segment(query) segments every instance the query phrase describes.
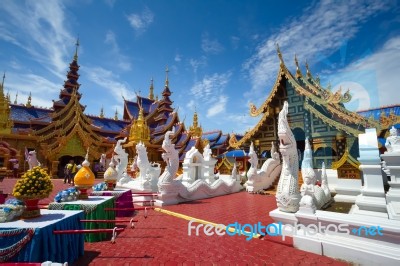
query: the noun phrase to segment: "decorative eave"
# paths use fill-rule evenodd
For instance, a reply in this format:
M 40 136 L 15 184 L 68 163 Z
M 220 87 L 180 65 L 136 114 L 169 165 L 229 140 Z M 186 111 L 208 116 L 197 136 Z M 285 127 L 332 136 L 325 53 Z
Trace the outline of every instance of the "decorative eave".
M 336 170 L 342 166 L 345 162 L 349 162 L 352 166 L 358 169 L 359 169 L 360 163 L 356 159 L 351 156 L 348 150 L 349 149 L 346 149 L 340 160 L 336 161 L 337 162 L 332 162 L 332 169 L 335 170 Z
M 257 109 L 255 105 L 251 103 L 250 104 L 250 116 L 255 117 L 266 111 L 267 108 L 270 103 L 273 99 L 275 95 L 278 90 L 280 83 L 282 79 L 285 74 L 285 70 L 283 69 L 287 68 L 282 64 L 281 64 L 272 90 L 271 91 L 269 96 L 259 108 Z
M 363 131 L 358 130 L 345 125 L 334 120 L 330 118 L 329 118 L 322 114 L 312 106 L 308 103 L 308 99 L 307 98 L 304 104 L 304 108 L 309 111 L 324 122 L 325 123 L 331 126 L 348 133 L 356 137 L 358 137 L 358 135 L 363 133 Z
M 229 161 L 230 160 L 226 158 L 228 157 L 223 157 L 220 163 L 217 164 L 217 169 L 218 169 L 223 165 L 227 165 L 225 166 L 229 169 L 233 168 L 234 164 Z
M 94 148 L 93 146 L 100 146 L 101 141 L 93 139 L 90 135 L 88 137 L 87 131 L 86 133 L 78 123 L 73 128 L 68 135 L 56 138 L 56 141 L 50 144 L 46 143 L 41 143 L 41 150 L 43 155 L 48 158 L 55 158 L 57 154 L 61 151 L 69 140 L 76 134 L 77 134 L 82 141 L 85 150 L 90 147 L 89 151 L 89 155 L 95 158 L 99 158 L 102 152 L 97 152 L 98 148 Z
M 236 149 L 240 147 L 243 144 L 251 139 L 254 135 L 260 128 L 264 123 L 268 117 L 270 117 L 273 113 L 273 111 L 270 107 L 269 109 L 268 107 L 267 112 L 265 112 L 263 116 L 254 128 L 250 131 L 248 131 L 238 142 L 234 134 L 232 133 L 229 140 L 229 147 Z

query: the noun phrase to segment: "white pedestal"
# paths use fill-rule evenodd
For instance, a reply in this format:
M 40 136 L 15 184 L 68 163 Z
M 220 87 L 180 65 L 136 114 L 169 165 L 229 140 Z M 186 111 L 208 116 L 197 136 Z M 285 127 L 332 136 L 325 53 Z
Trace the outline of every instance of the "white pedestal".
M 361 194 L 361 180 L 359 179 L 337 179 L 337 184 L 335 189 L 337 194 L 335 195 L 334 200 L 337 202 L 342 202 L 355 203 L 357 196 Z
M 357 159 L 361 162 L 360 169 L 363 173 L 364 185 L 361 191 L 361 195 L 357 196 L 355 204 L 358 206 L 359 210 L 363 211 L 387 213 L 385 193 L 383 184 L 381 162 L 379 154 L 376 131 L 375 129 L 366 129 L 366 134 L 359 134 L 360 157 Z

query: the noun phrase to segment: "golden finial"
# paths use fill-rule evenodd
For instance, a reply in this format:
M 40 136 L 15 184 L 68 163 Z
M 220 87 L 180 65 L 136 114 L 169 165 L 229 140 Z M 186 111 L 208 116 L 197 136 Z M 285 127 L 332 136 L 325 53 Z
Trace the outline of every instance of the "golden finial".
M 165 87 L 169 87 L 168 72 L 169 72 L 168 65 L 166 68 L 166 76 Z
M 153 78 L 151 78 L 151 82 L 149 92 L 149 98 L 150 100 L 154 100 L 154 91 L 153 93 L 154 89 L 153 82 Z
M 17 104 L 18 92 L 17 90 L 16 96 L 14 102 L 14 104 Z
M 280 49 L 279 45 L 280 44 L 276 43 L 276 47 L 279 59 L 280 59 L 280 64 L 283 65 L 284 64 L 283 61 L 282 55 Z
M 32 97 L 31 96 L 31 91 L 30 94 L 29 94 L 26 106 L 29 107 L 33 106 L 31 104 Z
M 311 77 L 311 74 L 309 70 L 309 66 L 307 61 L 307 59 L 305 63 L 306 69 L 306 71 L 307 77 Z
M 295 53 L 295 58 L 296 72 L 296 78 L 302 77 L 301 76 L 301 74 L 298 61 L 297 56 Z
M 74 57 L 74 61 L 77 61 L 78 59 L 78 52 L 79 42 L 79 38 L 78 36 L 75 46 L 76 44 L 76 49 Z
M 102 118 L 104 118 L 104 110 L 102 105 L 99 117 Z
M 11 103 L 10 96 L 10 94 L 8 90 L 6 97 L 9 104 Z
M 115 112 L 114 120 L 118 120 L 118 113 L 117 108 Z
M 316 81 L 317 84 L 320 85 L 320 79 L 319 74 L 317 74 Z

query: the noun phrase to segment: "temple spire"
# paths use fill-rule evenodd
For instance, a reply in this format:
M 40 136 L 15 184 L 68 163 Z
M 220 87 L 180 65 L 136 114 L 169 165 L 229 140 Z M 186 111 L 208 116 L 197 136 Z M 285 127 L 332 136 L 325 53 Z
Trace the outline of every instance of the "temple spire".
M 168 65 L 166 68 L 166 76 L 165 87 L 169 87 L 168 72 L 169 72 Z
M 3 95 L 4 94 L 4 90 L 3 92 L 4 88 L 4 83 L 5 77 L 5 73 L 4 71 L 1 85 L 0 95 Z
M 202 129 L 200 125 L 199 127 L 198 119 L 198 115 L 196 109 L 195 110 L 193 117 L 193 125 L 189 127 L 189 131 L 191 135 L 191 136 L 196 137 L 201 137 L 202 135 Z
M 14 102 L 14 104 L 17 104 L 18 95 L 18 91 L 17 90 L 16 96 Z
M 104 112 L 103 105 L 101 108 L 99 117 L 102 118 L 104 118 Z
M 153 78 L 151 78 L 151 82 L 149 90 L 149 97 L 147 97 L 151 100 L 154 100 L 154 91 Z
M 75 53 L 74 56 L 74 61 L 78 61 L 78 53 L 79 41 L 79 37 L 78 37 L 75 45 L 76 47 Z
M 4 81 L 6 77 L 6 73 L 4 71 L 3 77 L 3 81 L 1 82 L 0 93 L 0 97 L 3 98 L 4 96 Z
M 30 91 L 28 98 L 26 106 L 29 107 L 33 106 L 31 104 L 31 102 L 32 98 L 31 93 Z
M 118 113 L 117 108 L 115 112 L 114 120 L 118 120 Z

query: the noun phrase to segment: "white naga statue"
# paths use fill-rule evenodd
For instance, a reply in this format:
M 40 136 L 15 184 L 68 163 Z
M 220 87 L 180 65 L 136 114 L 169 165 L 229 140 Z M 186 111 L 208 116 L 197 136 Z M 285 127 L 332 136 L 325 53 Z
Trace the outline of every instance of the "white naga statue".
M 250 157 L 249 160 L 248 160 L 251 165 L 247 173 L 247 177 L 249 181 L 253 181 L 253 180 L 257 179 L 258 175 L 257 176 L 258 161 L 258 157 L 254 149 L 253 142 L 251 142 L 250 149 L 248 155 Z
M 33 167 L 40 166 L 41 166 L 40 162 L 37 159 L 36 152 L 34 149 L 33 151 L 29 151 L 27 161 L 28 161 L 29 169 L 30 171 Z
M 308 138 L 307 138 L 305 142 L 305 149 L 302 164 L 301 170 L 303 181 L 300 191 L 302 196 L 300 203 L 300 207 L 304 207 L 309 208 L 313 213 L 317 209 L 321 209 L 326 203 L 330 201 L 330 196 L 328 200 L 323 189 L 323 188 L 317 185 L 317 181 L 315 173 L 313 168 L 312 155 L 312 150 Z M 327 188 L 326 172 L 325 170 L 325 183 Z
M 393 126 L 392 127 L 390 130 L 390 135 L 386 140 L 385 146 L 387 150 L 387 152 L 400 152 L 400 137 L 397 129 Z
M 174 133 L 173 131 L 166 131 L 164 139 L 162 145 L 163 150 L 165 151 L 162 155 L 163 160 L 166 162 L 166 166 L 164 171 L 162 174 L 159 178 L 158 183 L 159 191 L 163 191 L 163 185 L 167 184 L 171 184 L 174 180 L 179 167 L 179 155 L 178 150 L 175 149 L 175 145 L 171 141 L 171 136 L 175 134 Z
M 157 187 L 157 183 L 161 170 L 160 164 L 156 163 L 150 163 L 148 159 L 146 147 L 142 142 L 141 142 L 136 145 L 136 154 L 137 152 L 136 163 L 138 169 L 139 167 L 139 181 L 143 186 L 144 187 Z
M 124 174 L 124 172 L 126 176 L 126 169 L 128 165 L 128 155 L 125 151 L 125 150 L 122 146 L 122 144 L 126 142 L 127 138 L 126 137 L 123 139 L 118 140 L 114 150 L 115 155 L 113 157 L 117 164 L 115 168 L 118 174 L 118 179 L 116 180 L 120 181 Z
M 283 108 L 279 114 L 278 127 L 278 135 L 280 142 L 280 151 L 282 155 L 282 169 L 277 189 L 276 198 L 278 207 L 280 211 L 293 213 L 298 211 L 300 199 L 301 196 L 298 187 L 298 164 L 299 166 L 297 147 L 295 138 L 290 128 L 287 120 L 288 110 L 288 104 L 285 100 Z

